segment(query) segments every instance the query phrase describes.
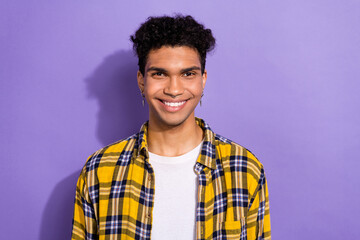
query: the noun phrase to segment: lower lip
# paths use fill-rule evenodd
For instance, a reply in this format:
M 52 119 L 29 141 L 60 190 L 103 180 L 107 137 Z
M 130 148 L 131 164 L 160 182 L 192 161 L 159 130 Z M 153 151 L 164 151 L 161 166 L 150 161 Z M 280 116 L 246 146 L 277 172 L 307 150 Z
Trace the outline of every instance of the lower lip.
M 187 101 L 185 101 L 185 103 L 179 106 L 169 106 L 165 104 L 161 101 L 160 102 L 165 110 L 169 112 L 176 112 L 182 109 L 186 105 Z

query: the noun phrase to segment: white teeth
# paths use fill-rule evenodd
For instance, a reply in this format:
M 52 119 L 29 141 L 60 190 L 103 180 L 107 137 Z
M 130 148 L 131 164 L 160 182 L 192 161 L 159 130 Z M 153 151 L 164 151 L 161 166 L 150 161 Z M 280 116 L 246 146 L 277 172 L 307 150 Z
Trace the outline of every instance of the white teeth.
M 171 107 L 177 107 L 182 105 L 187 101 L 177 102 L 165 102 L 164 100 L 164 104 Z

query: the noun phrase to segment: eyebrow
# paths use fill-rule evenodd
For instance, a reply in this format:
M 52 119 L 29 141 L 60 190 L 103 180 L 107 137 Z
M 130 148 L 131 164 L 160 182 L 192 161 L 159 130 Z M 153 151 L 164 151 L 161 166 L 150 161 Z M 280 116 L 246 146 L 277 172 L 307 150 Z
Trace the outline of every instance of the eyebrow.
M 183 69 L 181 72 L 187 72 L 197 70 L 201 70 L 200 67 L 194 66 L 192 67 Z
M 157 67 L 151 67 L 147 69 L 147 72 L 154 71 L 167 73 L 168 71 L 166 69 Z M 184 72 L 187 72 L 195 70 L 201 70 L 201 68 L 196 66 L 191 67 L 187 68 L 181 70 L 182 74 Z
M 153 71 L 162 72 L 167 72 L 167 70 L 163 68 L 153 67 L 151 67 L 147 69 L 147 72 Z

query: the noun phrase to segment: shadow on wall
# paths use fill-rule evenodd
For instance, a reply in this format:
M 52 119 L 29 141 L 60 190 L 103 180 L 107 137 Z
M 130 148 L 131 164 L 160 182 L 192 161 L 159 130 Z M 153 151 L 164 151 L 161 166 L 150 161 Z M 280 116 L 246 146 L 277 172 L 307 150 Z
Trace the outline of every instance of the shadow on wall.
M 77 179 L 80 173 L 80 169 L 58 183 L 55 187 L 48 201 L 42 216 L 42 220 L 40 232 L 40 240 L 62 240 L 71 238 L 72 220 L 73 211 L 76 186 Z
M 99 101 L 99 106 L 97 132 L 97 137 L 101 144 L 105 146 L 116 141 L 127 137 L 139 131 L 140 128 L 144 121 L 148 119 L 148 112 L 147 107 L 142 107 L 142 98 L 137 83 L 136 75 L 138 70 L 137 59 L 131 50 L 120 50 L 105 58 L 104 60 L 86 80 L 88 93 L 90 98 L 95 98 Z
M 143 123 L 148 117 L 148 112 L 147 107 L 142 106 L 142 98 L 138 88 L 136 78 L 137 68 L 137 59 L 129 49 L 128 51 L 119 51 L 105 58 L 103 62 L 97 67 L 90 77 L 85 79 L 88 92 L 90 98 L 95 98 L 99 101 L 98 123 L 96 131 L 98 139 L 104 146 L 116 141 L 127 137 L 138 131 Z M 57 240 L 70 239 L 71 235 L 74 200 L 77 179 L 81 170 L 79 170 L 58 183 L 52 193 L 43 213 L 40 234 L 40 240 Z

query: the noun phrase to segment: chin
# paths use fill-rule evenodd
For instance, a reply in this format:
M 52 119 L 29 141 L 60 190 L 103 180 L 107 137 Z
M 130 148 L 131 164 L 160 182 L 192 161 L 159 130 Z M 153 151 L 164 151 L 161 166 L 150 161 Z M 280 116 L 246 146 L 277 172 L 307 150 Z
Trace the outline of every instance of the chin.
M 191 114 L 187 116 L 159 116 L 154 120 L 157 122 L 161 125 L 169 127 L 177 127 L 181 125 L 186 122 L 190 117 L 191 119 Z
M 181 125 L 188 119 L 162 119 L 161 122 L 163 125 L 171 127 L 176 127 Z

